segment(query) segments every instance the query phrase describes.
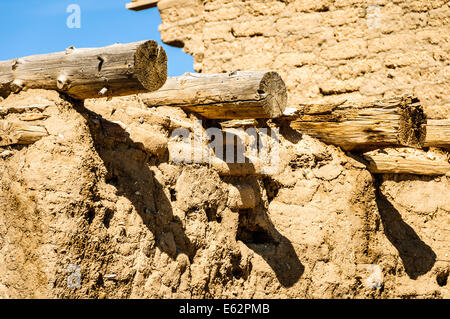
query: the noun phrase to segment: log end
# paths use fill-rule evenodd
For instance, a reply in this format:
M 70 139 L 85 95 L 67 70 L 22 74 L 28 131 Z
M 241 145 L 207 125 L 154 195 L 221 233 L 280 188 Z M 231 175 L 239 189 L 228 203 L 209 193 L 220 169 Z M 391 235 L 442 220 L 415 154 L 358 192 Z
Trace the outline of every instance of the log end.
M 264 74 L 261 80 L 258 92 L 261 96 L 265 96 L 267 102 L 265 105 L 265 110 L 268 118 L 276 118 L 281 117 L 286 107 L 288 98 L 285 84 L 280 75 L 276 72 L 268 72 Z
M 403 96 L 398 111 L 400 115 L 400 120 L 399 124 L 398 137 L 399 144 L 412 147 L 423 148 L 426 136 L 426 125 L 427 119 L 419 100 L 415 97 L 409 96 Z
M 158 45 L 156 41 L 150 40 L 142 43 L 137 49 L 135 55 L 135 74 L 137 78 L 146 90 L 155 91 L 162 87 L 166 81 L 167 77 L 167 56 L 165 51 L 162 47 Z

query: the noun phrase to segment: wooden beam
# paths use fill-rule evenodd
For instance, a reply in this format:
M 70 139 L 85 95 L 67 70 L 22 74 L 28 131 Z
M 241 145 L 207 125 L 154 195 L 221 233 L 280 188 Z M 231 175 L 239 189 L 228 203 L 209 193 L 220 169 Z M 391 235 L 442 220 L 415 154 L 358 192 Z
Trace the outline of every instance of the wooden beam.
M 287 100 L 286 88 L 284 82 L 276 72 L 240 71 L 227 74 L 192 74 L 188 73 L 182 76 L 169 78 L 162 88 L 154 92 L 140 95 L 143 102 L 149 107 L 162 106 L 171 106 L 180 107 L 187 111 L 193 112 L 209 119 L 241 119 L 274 118 L 281 116 L 286 106 Z
M 326 143 L 338 146 L 345 150 L 361 151 L 374 149 L 386 146 L 403 146 L 420 147 L 424 146 L 426 117 L 418 99 L 411 96 L 402 97 L 363 105 L 354 105 L 349 103 L 338 105 L 307 105 L 295 110 L 287 109 L 282 119 L 290 122 L 291 127 L 303 133 L 319 139 Z
M 424 146 L 430 146 L 443 148 L 450 149 L 450 119 L 441 119 L 439 120 L 428 120 L 426 126 L 426 136 Z
M 244 182 L 238 181 L 240 182 L 235 182 L 228 185 L 228 200 L 227 205 L 230 209 L 235 211 L 247 209 L 252 209 L 256 207 L 257 201 L 257 196 L 253 188 L 250 184 Z
M 220 124 L 222 128 L 242 128 L 255 127 L 259 124 L 257 120 L 253 119 L 248 119 L 244 120 L 233 120 L 221 122 Z
M 422 175 L 444 175 L 450 173 L 450 166 L 448 154 L 444 152 L 434 151 L 430 151 L 426 152 L 418 149 L 402 148 L 394 149 L 391 148 L 387 149 L 382 149 L 364 153 L 363 156 L 368 162 L 368 170 L 375 174 L 388 173 L 401 174 L 399 173 Z
M 163 85 L 167 78 L 167 57 L 164 49 L 154 41 L 142 41 L 126 44 L 116 44 L 101 48 L 76 49 L 72 47 L 63 52 L 32 56 L 0 62 L 0 96 L 5 96 L 29 88 L 56 90 L 64 93 L 76 99 L 83 99 L 127 95 L 157 90 Z
M 156 7 L 159 0 L 134 0 L 131 2 L 126 4 L 126 8 L 130 10 L 137 11 L 139 11 L 147 9 Z
M 44 137 L 49 135 L 45 127 L 40 125 L 31 125 L 27 123 L 19 121 L 14 121 L 0 120 L 0 146 L 3 147 L 3 146 L 16 145 L 18 144 L 23 145 L 31 144 L 39 140 Z
M 0 105 L 0 116 L 4 117 L 5 116 L 9 114 L 16 113 L 20 114 L 22 113 L 34 111 L 43 112 L 46 108 L 50 106 L 49 104 L 34 104 L 32 105 L 25 105 L 11 106 L 5 107 Z
M 285 168 L 282 164 L 272 166 L 261 159 L 253 156 L 245 156 L 245 163 L 228 163 L 224 160 L 215 156 L 212 149 L 205 146 L 193 146 L 186 143 L 170 141 L 168 144 L 169 158 L 169 162 L 176 164 L 198 164 L 207 166 L 216 171 L 221 176 L 236 176 L 259 175 L 274 175 L 280 172 Z

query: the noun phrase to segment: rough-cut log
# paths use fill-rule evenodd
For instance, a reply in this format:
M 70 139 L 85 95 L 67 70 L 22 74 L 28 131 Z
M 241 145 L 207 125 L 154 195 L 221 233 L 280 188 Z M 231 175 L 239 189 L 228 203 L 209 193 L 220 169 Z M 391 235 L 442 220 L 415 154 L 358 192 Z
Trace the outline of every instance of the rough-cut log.
M 383 173 L 393 173 L 397 174 L 401 173 L 423 175 L 444 175 L 450 173 L 450 165 L 448 155 L 443 152 L 435 151 L 431 150 L 427 152 L 418 149 L 402 148 L 394 149 L 391 148 L 387 149 L 382 149 L 364 153 L 363 156 L 368 162 L 368 167 L 369 171 L 376 174 Z
M 31 144 L 39 140 L 44 137 L 49 135 L 45 127 L 37 125 L 30 125 L 27 123 L 19 121 L 12 121 L 2 120 L 0 123 L 0 146 L 4 146 L 20 144 Z
M 426 136 L 424 146 L 430 146 L 439 147 L 443 148 L 450 149 L 450 119 L 444 119 L 440 120 L 428 120 L 426 126 Z
M 20 114 L 19 119 L 22 121 L 34 121 L 43 120 L 49 117 L 48 115 L 39 113 L 26 113 L 21 115 Z
M 259 124 L 257 120 L 253 119 L 246 119 L 244 120 L 233 120 L 227 121 L 220 123 L 221 127 L 224 128 L 242 128 L 255 127 Z
M 0 62 L 0 96 L 6 96 L 11 93 L 30 88 L 55 90 L 65 93 L 74 98 L 81 99 L 127 95 L 157 90 L 163 85 L 167 78 L 167 57 L 165 51 L 154 41 L 143 41 L 127 44 L 115 44 L 107 47 L 99 48 L 76 49 L 72 47 L 63 52 L 32 56 L 15 59 L 8 61 Z
M 418 99 L 410 96 L 403 97 L 369 104 L 356 106 L 351 104 L 331 105 L 318 105 L 306 106 L 297 110 L 287 109 L 283 118 L 291 122 L 291 127 L 327 143 L 342 147 L 345 150 L 354 150 L 358 151 L 379 148 L 385 146 L 403 146 L 420 147 L 424 146 L 426 119 Z
M 158 0 L 134 0 L 131 2 L 126 4 L 126 8 L 130 10 L 137 11 L 139 11 L 147 9 L 156 7 L 157 5 Z
M 286 86 L 277 72 L 240 71 L 224 74 L 192 74 L 188 73 L 182 76 L 169 78 L 163 87 L 155 92 L 140 95 L 144 103 L 149 106 L 173 106 L 180 107 L 187 111 L 194 112 L 208 119 L 241 119 L 274 118 L 281 116 L 286 106 L 287 100 Z

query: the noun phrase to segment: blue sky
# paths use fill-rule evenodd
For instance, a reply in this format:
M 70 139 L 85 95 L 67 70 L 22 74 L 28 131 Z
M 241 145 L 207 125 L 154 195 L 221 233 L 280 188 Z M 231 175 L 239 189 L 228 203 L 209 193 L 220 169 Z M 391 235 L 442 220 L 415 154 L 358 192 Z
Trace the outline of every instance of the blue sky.
M 61 51 L 72 45 L 79 48 L 86 47 L 99 47 L 109 45 L 117 42 L 124 43 L 150 39 L 156 40 L 162 45 L 158 28 L 161 21 L 157 8 L 136 12 L 127 10 L 124 5 L 132 0 L 0 0 L 0 60 L 8 60 L 13 58 L 31 55 Z M 163 45 L 168 55 L 168 72 L 170 77 L 193 71 L 193 60 L 191 56 L 184 53 L 181 49 Z M 65 12 L 70 4 L 78 4 L 81 10 L 81 28 L 68 28 L 66 22 L 71 13 Z

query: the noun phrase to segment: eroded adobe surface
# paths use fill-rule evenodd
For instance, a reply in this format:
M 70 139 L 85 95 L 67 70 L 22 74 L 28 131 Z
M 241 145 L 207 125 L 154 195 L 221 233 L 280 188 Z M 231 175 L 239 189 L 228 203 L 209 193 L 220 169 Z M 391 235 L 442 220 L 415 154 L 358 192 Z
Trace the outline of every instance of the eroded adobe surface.
M 281 173 L 273 176 L 220 177 L 214 169 L 199 165 L 170 164 L 163 146 L 153 146 L 138 137 L 138 127 L 157 136 L 168 136 L 175 127 L 166 122 L 167 117 L 184 123 L 198 119 L 178 109 L 156 108 L 152 116 L 136 118 L 136 110 L 145 108 L 136 97 L 86 102 L 86 107 L 63 99 L 55 92 L 27 91 L 10 97 L 1 103 L 5 108 L 20 104 L 47 104 L 44 111 L 36 111 L 45 116 L 35 124 L 45 125 L 50 135 L 29 146 L 17 146 L 2 152 L 0 204 L 0 252 L 3 262 L 0 269 L 1 297 L 135 297 L 144 298 L 259 297 L 263 298 L 298 297 L 448 297 L 446 281 L 448 270 L 448 176 L 432 179 L 408 176 L 387 176 L 375 180 L 360 162 L 338 149 L 288 129 L 281 131 Z M 78 266 L 81 274 L 79 289 L 67 284 L 74 270 Z M 10 120 L 21 115 L 11 112 L 5 117 Z M 420 206 L 413 202 L 413 198 L 420 199 Z M 237 190 L 245 188 L 244 197 Z
M 285 127 L 280 131 L 282 172 L 272 176 L 221 177 L 215 170 L 201 165 L 173 164 L 168 161 L 167 140 L 177 123 L 193 123 L 198 117 L 175 108 L 159 108 L 144 116 L 138 111 L 146 108 L 137 97 L 116 98 L 111 100 L 86 101 L 85 106 L 65 100 L 54 92 L 30 91 L 11 96 L 0 103 L 5 108 L 26 104 L 48 104 L 37 123 L 45 126 L 50 135 L 29 146 L 17 146 L 0 150 L 0 259 L 0 297 L 199 298 L 253 298 L 448 297 L 450 210 L 450 178 L 407 175 L 370 175 L 356 154 L 351 154 Z M 365 100 L 413 92 L 422 100 L 429 117 L 448 117 L 448 5 L 443 1 L 373 2 L 380 6 L 381 20 L 377 28 L 367 25 L 367 7 L 363 1 L 185 1 L 163 0 L 158 4 L 163 22 L 160 30 L 164 41 L 181 47 L 194 56 L 196 71 L 219 72 L 240 69 L 273 69 L 281 73 L 288 86 L 291 105 L 347 99 Z M 71 265 L 79 266 L 81 277 L 79 289 L 70 287 L 67 281 L 75 269 Z M 20 114 L 5 112 L 2 119 L 19 119 Z M 248 208 L 238 202 L 248 200 L 253 195 Z M 238 189 L 245 189 L 243 199 Z
M 189 0 L 183 1 L 161 0 L 158 4 L 162 20 L 160 31 L 164 42 L 184 47 L 185 52 L 193 55 L 195 71 L 201 72 L 228 72 L 232 70 L 265 70 L 269 68 L 279 72 L 287 84 L 291 104 L 296 105 L 304 103 L 351 99 L 357 101 L 366 101 L 373 98 L 390 97 L 407 92 L 416 94 L 423 103 L 429 117 L 446 117 L 450 116 L 448 55 L 449 49 L 449 17 L 450 9 L 447 1 L 440 0 L 424 1 L 404 1 L 318 0 L 253 0 L 249 1 L 231 0 Z

